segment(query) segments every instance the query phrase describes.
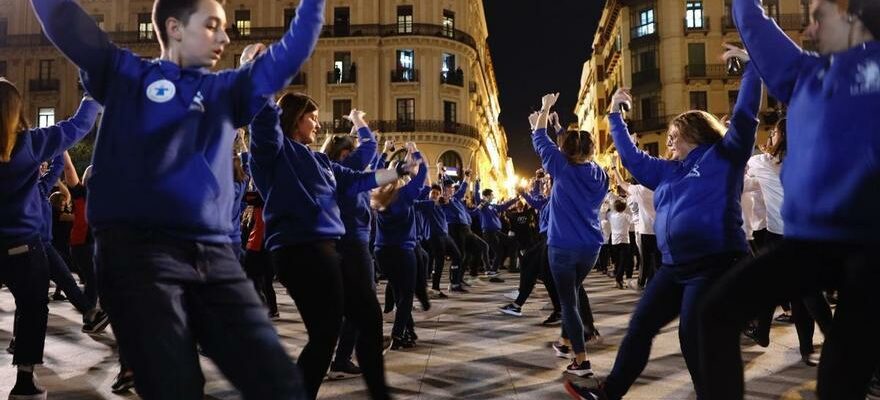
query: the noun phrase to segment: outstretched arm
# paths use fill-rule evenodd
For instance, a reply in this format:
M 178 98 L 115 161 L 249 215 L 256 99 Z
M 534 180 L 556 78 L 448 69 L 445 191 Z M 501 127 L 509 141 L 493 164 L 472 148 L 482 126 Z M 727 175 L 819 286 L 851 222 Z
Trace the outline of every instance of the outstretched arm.
M 36 160 L 45 160 L 55 158 L 78 142 L 89 133 L 94 125 L 101 107 L 96 101 L 88 97 L 84 97 L 79 108 L 74 116 L 53 126 L 31 130 L 32 151 Z

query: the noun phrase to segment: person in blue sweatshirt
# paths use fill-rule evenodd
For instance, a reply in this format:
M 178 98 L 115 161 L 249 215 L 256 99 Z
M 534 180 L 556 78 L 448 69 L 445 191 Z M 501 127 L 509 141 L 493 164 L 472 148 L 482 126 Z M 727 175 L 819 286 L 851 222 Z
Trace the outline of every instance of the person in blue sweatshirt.
M 698 305 L 704 300 L 712 284 L 749 251 L 742 227 L 742 213 L 740 204 L 745 166 L 753 151 L 762 95 L 760 79 L 746 52 L 730 45 L 722 57 L 726 61 L 735 57 L 747 63 L 740 87 L 740 92 L 728 129 L 713 115 L 703 111 L 687 111 L 670 121 L 667 143 L 672 155 L 670 160 L 655 158 L 637 148 L 619 111 L 622 104 L 631 104 L 632 98 L 623 88 L 613 96 L 609 118 L 613 141 L 623 165 L 641 184 L 654 191 L 656 215 L 655 229 L 659 248 L 662 254 L 662 265 L 647 286 L 631 317 L 627 332 L 620 346 L 612 371 L 596 389 L 579 388 L 567 382 L 567 390 L 588 399 L 621 399 L 640 375 L 647 363 L 653 339 L 663 327 L 679 317 L 679 336 L 681 349 L 699 399 L 715 399 L 706 396 L 700 370 Z
M 314 142 L 319 128 L 319 106 L 305 94 L 291 93 L 280 97 L 278 104 L 270 103 L 260 112 L 251 124 L 251 166 L 252 178 L 265 203 L 263 211 L 266 229 L 266 246 L 270 253 L 281 283 L 286 287 L 303 319 L 310 338 L 296 361 L 303 371 L 308 397 L 315 398 L 328 368 L 341 330 L 343 317 L 353 319 L 361 330 L 356 352 L 364 371 L 376 375 L 365 376 L 372 399 L 390 398 L 384 379 L 384 368 L 381 358 L 382 341 L 381 326 L 374 323 L 382 319 L 377 301 L 367 282 L 359 282 L 364 289 L 353 295 L 346 294 L 348 276 L 343 267 L 337 243 L 346 233 L 338 198 L 355 196 L 410 174 L 410 164 L 401 164 L 394 169 L 369 172 L 353 170 L 331 161 L 326 154 L 314 151 L 308 146 Z M 354 119 L 360 134 L 366 138 L 371 136 L 362 120 Z
M 406 143 L 408 157 L 418 164 L 418 171 L 409 182 L 399 179 L 383 186 L 373 193 L 370 204 L 378 211 L 377 218 L 376 259 L 380 267 L 387 275 L 394 294 L 396 313 L 392 333 L 392 351 L 415 347 L 415 338 L 407 328 L 412 325 L 412 307 L 418 266 L 415 253 L 417 230 L 414 204 L 418 197 L 426 180 L 428 169 L 414 143 Z
M 91 130 L 100 108 L 98 103 L 86 96 L 74 117 L 50 127 L 29 130 L 23 110 L 23 100 L 17 88 L 6 79 L 0 78 L 0 119 L 6 123 L 0 129 L 0 220 L 0 263 L 3 267 L 0 273 L 0 281 L 11 290 L 16 304 L 15 332 L 17 341 L 12 361 L 18 368 L 16 382 L 9 395 L 10 399 L 46 399 L 46 391 L 38 383 L 34 373 L 34 365 L 43 363 L 43 354 L 48 315 L 46 289 L 49 284 L 49 268 L 45 245 L 41 237 L 44 221 L 41 204 L 47 200 L 41 196 L 39 186 L 40 166 L 43 161 L 56 158 L 79 141 Z
M 557 138 L 559 146 L 548 137 L 547 128 L 551 109 L 558 99 L 559 93 L 546 95 L 541 99 L 542 109 L 528 117 L 534 130 L 532 136 L 533 146 L 541 159 L 544 170 L 553 177 L 552 193 L 549 200 L 548 237 L 548 257 L 550 270 L 559 293 L 563 323 L 563 336 L 561 342 L 556 342 L 553 346 L 557 353 L 567 354 L 571 350 L 575 357 L 565 371 L 578 376 L 591 376 L 593 372 L 586 356 L 583 321 L 578 308 L 578 289 L 595 263 L 603 240 L 598 220 L 598 211 L 608 187 L 608 177 L 599 165 L 593 161 L 594 143 L 589 132 L 581 131 L 565 131 Z
M 787 153 L 780 177 L 786 195 L 781 211 L 784 227 L 783 240 L 777 246 L 727 273 L 708 297 L 703 312 L 703 349 L 708 399 L 742 399 L 744 394 L 743 371 L 737 333 L 743 322 L 783 301 L 824 289 L 837 289 L 839 298 L 834 319 L 821 353 L 816 390 L 820 399 L 863 399 L 880 355 L 880 317 L 880 294 L 875 287 L 880 277 L 876 254 L 880 221 L 880 139 L 876 128 L 880 119 L 880 3 L 874 0 L 813 0 L 810 4 L 811 23 L 805 30 L 805 36 L 815 42 L 818 52 L 801 50 L 765 13 L 759 0 L 734 0 L 732 7 L 733 18 L 752 61 L 771 94 L 787 106 Z
M 487 270 L 491 282 L 505 282 L 496 276 L 504 260 L 505 248 L 509 246 L 508 243 L 511 239 L 501 231 L 502 227 L 500 216 L 520 200 L 518 196 L 506 202 L 499 204 L 493 204 L 494 198 L 494 193 L 492 189 L 486 189 L 480 192 L 480 180 L 476 180 L 474 188 L 474 203 L 477 204 L 476 209 L 478 215 L 481 221 L 482 235 L 494 255 L 491 264 L 486 266 Z
M 451 262 L 449 275 L 450 287 L 454 287 L 457 278 L 456 274 L 462 266 L 462 255 L 453 239 L 449 233 L 449 227 L 445 211 L 445 206 L 448 201 L 446 197 L 442 196 L 442 187 L 438 184 L 433 184 L 430 188 L 429 197 L 427 201 L 417 203 L 417 207 L 422 210 L 429 225 L 429 246 L 431 250 L 431 271 L 432 275 L 431 290 L 431 295 L 441 298 L 447 297 L 441 290 L 440 284 L 446 257 L 450 258 Z
M 279 91 L 296 74 L 315 47 L 323 22 L 324 0 L 301 0 L 289 30 L 267 51 L 267 55 L 233 70 L 212 72 L 230 41 L 226 32 L 227 20 L 223 5 L 215 0 L 154 0 L 153 23 L 162 55 L 150 61 L 114 45 L 83 8 L 72 0 L 30 0 L 45 36 L 73 63 L 83 71 L 83 87 L 106 107 L 93 154 L 93 175 L 89 187 L 88 218 L 95 231 L 99 292 L 104 310 L 109 313 L 116 338 L 136 374 L 136 390 L 145 399 L 202 398 L 204 381 L 196 352 L 197 343 L 247 399 L 302 398 L 298 374 L 236 257 L 231 241 L 233 200 L 232 147 L 236 128 L 247 125 L 275 92 Z
M 462 263 L 473 264 L 475 257 L 480 257 L 485 265 L 489 265 L 488 260 L 488 251 L 472 245 L 482 240 L 471 231 L 472 218 L 464 202 L 464 198 L 468 191 L 468 182 L 471 177 L 471 171 L 465 170 L 463 179 L 456 190 L 453 182 L 447 179 L 443 183 L 443 210 L 447 220 L 449 233 L 462 256 Z M 465 265 L 451 264 L 450 269 L 450 284 L 449 291 L 455 293 L 467 293 L 463 286 L 464 282 Z M 440 178 L 445 179 L 441 168 Z

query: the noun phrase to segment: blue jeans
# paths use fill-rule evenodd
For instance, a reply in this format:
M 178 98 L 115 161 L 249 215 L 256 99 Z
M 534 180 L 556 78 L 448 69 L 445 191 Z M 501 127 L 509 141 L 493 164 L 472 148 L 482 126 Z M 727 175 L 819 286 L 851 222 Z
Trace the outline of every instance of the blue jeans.
M 707 293 L 719 276 L 739 259 L 740 254 L 728 254 L 707 257 L 688 264 L 674 265 L 663 265 L 655 274 L 647 286 L 631 317 L 627 332 L 621 344 L 612 370 L 606 380 L 606 393 L 609 399 L 619 399 L 623 397 L 644 369 L 648 361 L 653 340 L 660 330 L 679 316 L 679 337 L 681 349 L 699 399 L 701 397 L 701 377 L 699 373 L 699 331 L 698 306 L 705 298 Z
M 303 386 L 297 369 L 283 347 L 252 284 L 245 275 L 231 245 L 212 244 L 182 240 L 154 231 L 116 228 L 96 232 L 96 264 L 98 275 L 98 288 L 103 309 L 109 314 L 115 335 L 126 362 L 137 376 L 136 383 L 137 392 L 144 399 L 202 399 L 204 382 L 196 346 L 197 342 L 245 399 L 304 399 Z
M 562 321 L 563 337 L 568 337 L 571 342 L 572 348 L 576 354 L 585 352 L 584 331 L 582 319 L 578 310 L 579 298 L 578 289 L 598 259 L 600 247 L 573 250 L 560 248 L 548 245 L 548 253 L 550 269 L 557 290 L 562 311 Z

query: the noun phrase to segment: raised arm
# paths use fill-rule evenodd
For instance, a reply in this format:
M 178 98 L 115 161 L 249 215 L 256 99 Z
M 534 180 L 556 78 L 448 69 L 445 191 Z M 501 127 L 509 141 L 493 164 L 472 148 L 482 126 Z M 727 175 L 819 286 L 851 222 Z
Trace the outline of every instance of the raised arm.
M 816 56 L 805 53 L 786 35 L 772 19 L 766 16 L 760 0 L 734 0 L 732 7 L 733 18 L 746 49 L 752 56 L 755 67 L 772 95 L 783 103 L 789 103 L 800 70 L 806 61 L 818 59 Z
M 616 163 L 615 163 L 613 164 L 612 164 L 611 168 L 614 172 L 617 183 L 617 185 L 624 189 L 625 191 L 629 191 L 629 189 L 632 185 L 627 182 L 625 180 L 617 167 Z
M 547 201 L 546 197 L 540 196 L 535 196 L 530 193 L 524 192 L 520 194 L 526 202 L 530 206 L 535 209 L 539 210 L 546 205 Z
M 675 167 L 674 162 L 653 157 L 637 148 L 631 139 L 628 129 L 619 111 L 613 111 L 608 116 L 613 141 L 623 164 L 632 175 L 641 183 L 652 190 L 654 190 L 666 174 L 671 172 Z M 619 110 L 619 103 L 632 100 L 625 90 L 619 89 L 612 99 L 612 110 Z
M 46 196 L 48 196 L 51 189 L 58 181 L 64 169 L 63 157 L 59 155 L 50 161 L 48 171 L 39 178 L 38 182 L 39 190 Z
M 418 165 L 418 171 L 413 178 L 400 190 L 399 199 L 401 199 L 407 203 L 411 203 L 416 200 L 425 183 L 427 177 L 428 169 L 420 152 L 417 151 L 412 154 L 413 159 Z
M 274 163 L 275 160 L 283 145 L 283 133 L 280 126 L 280 110 L 275 103 L 269 102 L 260 111 L 254 118 L 250 126 L 250 157 L 253 162 L 260 164 Z
M 506 211 L 514 205 L 519 201 L 519 197 L 514 197 L 514 198 L 508 201 L 497 206 L 497 209 L 496 207 L 498 213 L 502 213 Z
M 80 183 L 80 179 L 70 156 L 66 150 L 63 154 L 64 168 L 64 180 L 67 185 L 72 187 L 77 185 Z
M 468 190 L 468 183 L 466 179 L 465 179 L 460 182 L 459 187 L 455 193 L 454 192 L 453 197 L 459 200 L 463 200 Z
M 33 129 L 30 133 L 32 142 L 32 150 L 36 160 L 46 160 L 55 158 L 74 145 L 87 135 L 94 125 L 101 107 L 95 100 L 87 97 L 82 100 L 79 108 L 73 117 L 50 127 Z
M 473 199 L 476 207 L 479 207 L 481 205 L 482 201 L 481 193 L 481 189 L 480 185 L 481 183 L 479 179 L 477 179 L 474 183 L 474 189 Z
M 378 148 L 378 144 L 375 136 L 364 120 L 365 113 L 359 110 L 354 109 L 346 118 L 352 121 L 358 135 L 359 145 L 341 164 L 349 168 L 357 170 L 363 170 L 367 168 L 375 158 Z
M 756 116 L 760 110 L 762 95 L 761 81 L 756 70 L 753 62 L 748 62 L 745 67 L 745 72 L 740 86 L 740 90 L 728 130 L 721 142 L 721 146 L 739 163 L 745 164 L 751 156 L 756 140 L 756 132 L 759 122 Z

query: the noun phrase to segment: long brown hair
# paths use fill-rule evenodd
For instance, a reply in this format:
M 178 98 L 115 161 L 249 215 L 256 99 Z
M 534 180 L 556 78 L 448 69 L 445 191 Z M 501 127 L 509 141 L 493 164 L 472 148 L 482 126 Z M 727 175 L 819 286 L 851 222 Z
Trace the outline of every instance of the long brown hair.
M 329 145 L 326 151 L 327 156 L 332 160 L 337 162 L 341 161 L 341 155 L 343 151 L 354 151 L 356 147 L 355 141 L 353 137 L 349 135 L 336 135 L 330 140 Z
M 16 143 L 18 135 L 22 130 L 27 129 L 28 123 L 24 116 L 23 103 L 21 95 L 17 88 L 9 81 L 4 78 L 0 78 L 0 162 L 9 162 L 12 157 L 12 153 Z
M 679 137 L 685 141 L 696 145 L 715 144 L 721 140 L 726 130 L 724 124 L 715 116 L 707 112 L 699 110 L 692 110 L 683 113 L 674 118 L 668 125 L 677 129 Z
M 371 207 L 381 212 L 386 210 L 389 206 L 395 202 L 398 198 L 400 189 L 405 185 L 404 179 L 400 178 L 392 182 L 374 190 L 371 196 L 370 203 L 371 201 Z
M 782 118 L 776 123 L 775 129 L 779 134 L 779 141 L 775 145 L 769 146 L 766 150 L 766 152 L 775 158 L 778 164 L 782 164 L 787 152 L 787 118 Z
M 561 151 L 568 159 L 572 164 L 581 164 L 589 161 L 593 154 L 594 148 L 594 143 L 590 133 L 586 131 L 569 130 L 561 133 L 557 139 Z
M 305 114 L 318 110 L 318 106 L 317 102 L 307 95 L 303 93 L 287 93 L 278 100 L 278 105 L 281 109 L 280 123 L 283 132 L 286 137 L 293 137 L 300 120 Z

